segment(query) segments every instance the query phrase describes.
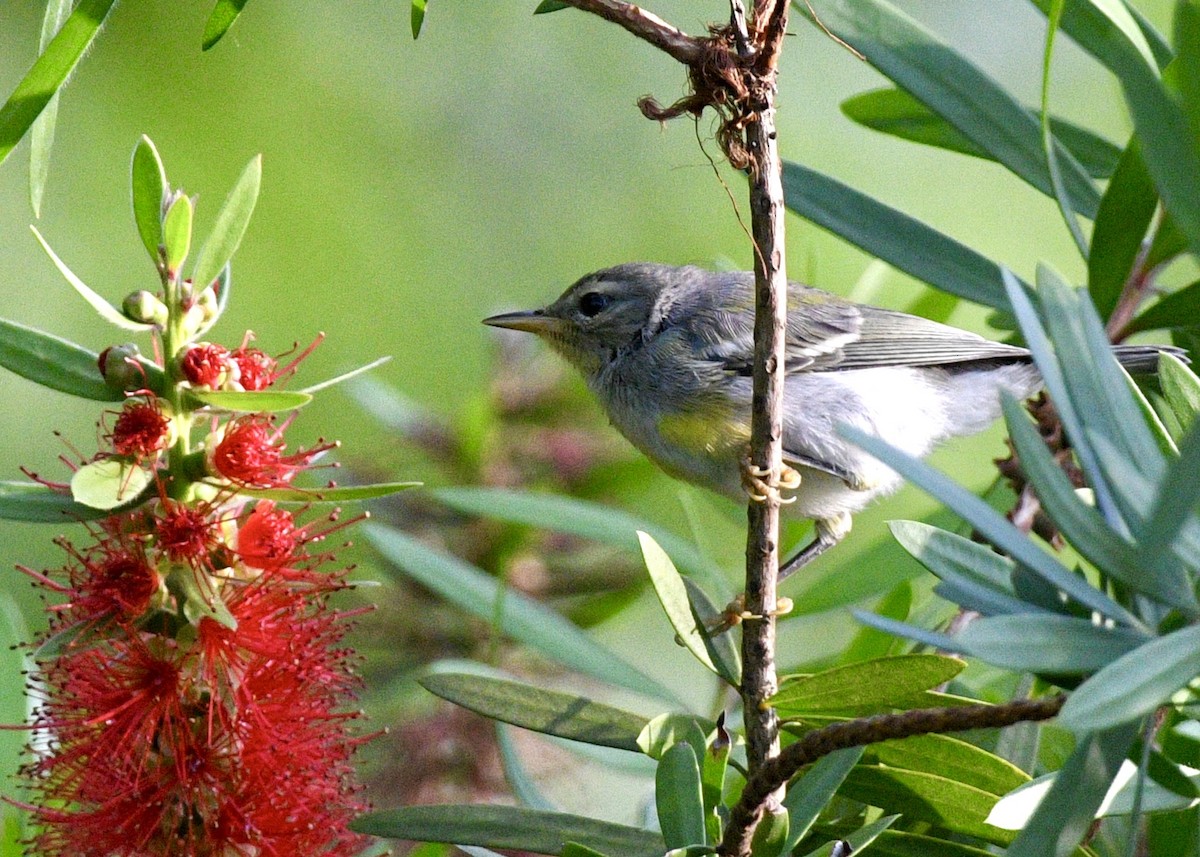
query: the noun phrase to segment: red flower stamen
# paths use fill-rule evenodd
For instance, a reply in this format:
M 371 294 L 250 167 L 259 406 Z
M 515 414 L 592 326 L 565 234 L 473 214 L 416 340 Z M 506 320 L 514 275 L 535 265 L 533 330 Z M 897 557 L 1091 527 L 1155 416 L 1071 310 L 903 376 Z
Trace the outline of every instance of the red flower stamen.
M 170 421 L 164 414 L 157 400 L 130 400 L 120 413 L 108 438 L 116 454 L 133 458 L 140 461 L 155 458 L 168 444 L 170 436 Z
M 230 358 L 238 369 L 237 382 L 244 391 L 260 391 L 268 388 L 278 377 L 276 360 L 261 350 L 243 345 L 231 353 Z
M 220 544 L 220 521 L 214 519 L 209 510 L 203 505 L 190 506 L 170 499 L 164 499 L 155 523 L 156 545 L 171 561 L 185 563 L 197 568 L 211 566 L 210 555 Z
M 188 381 L 198 387 L 207 387 L 214 390 L 219 388 L 229 376 L 231 365 L 231 355 L 229 350 L 219 345 L 208 343 L 201 343 L 190 346 L 180 361 L 180 369 Z
M 336 447 L 337 443 L 320 443 L 312 448 L 285 455 L 286 445 L 282 443 L 282 436 L 287 424 L 275 427 L 269 417 L 261 415 L 253 415 L 233 420 L 225 426 L 224 433 L 209 455 L 210 472 L 236 484 L 254 487 L 287 487 L 298 472 L 311 467 L 314 461 L 325 452 Z

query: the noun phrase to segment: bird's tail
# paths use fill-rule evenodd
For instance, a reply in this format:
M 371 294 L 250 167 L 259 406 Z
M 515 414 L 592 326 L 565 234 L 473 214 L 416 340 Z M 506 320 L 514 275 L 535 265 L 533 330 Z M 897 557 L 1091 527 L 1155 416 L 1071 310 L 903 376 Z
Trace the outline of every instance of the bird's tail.
M 1112 348 L 1113 355 L 1122 366 L 1132 374 L 1153 374 L 1157 372 L 1160 354 L 1170 354 L 1186 362 L 1190 362 L 1184 350 L 1173 346 L 1157 345 L 1117 345 Z

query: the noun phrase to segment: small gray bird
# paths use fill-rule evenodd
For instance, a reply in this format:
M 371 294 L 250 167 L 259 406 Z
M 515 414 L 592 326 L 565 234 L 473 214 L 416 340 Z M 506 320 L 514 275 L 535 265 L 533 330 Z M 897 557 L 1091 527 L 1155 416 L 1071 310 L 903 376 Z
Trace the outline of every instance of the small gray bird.
M 1001 390 L 1023 400 L 1043 386 L 1028 351 L 909 314 L 859 304 L 801 284 L 789 283 L 783 427 L 783 461 L 800 476 L 792 509 L 816 522 L 816 539 L 787 565 L 784 575 L 811 560 L 849 533 L 851 514 L 902 484 L 899 475 L 837 434 L 838 423 L 854 426 L 913 456 L 925 456 L 941 440 L 982 431 L 999 416 Z M 669 474 L 735 498 L 744 497 L 744 464 L 750 433 L 754 306 L 754 274 L 632 262 L 585 275 L 545 309 L 490 316 L 484 324 L 535 333 L 577 368 L 621 434 Z M 1162 347 L 1115 346 L 1114 356 L 1131 371 L 1153 371 Z

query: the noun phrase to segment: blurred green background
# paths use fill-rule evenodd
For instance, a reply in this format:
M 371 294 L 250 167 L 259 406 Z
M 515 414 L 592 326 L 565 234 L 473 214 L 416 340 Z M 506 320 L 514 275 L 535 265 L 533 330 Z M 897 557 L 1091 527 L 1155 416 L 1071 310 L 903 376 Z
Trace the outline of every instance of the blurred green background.
M 421 39 L 411 40 L 408 3 L 254 2 L 216 49 L 202 54 L 199 41 L 211 4 L 176 0 L 129 0 L 119 5 L 65 93 L 39 230 L 77 274 L 111 300 L 158 283 L 133 227 L 128 196 L 128 157 L 143 132 L 156 142 L 172 184 L 199 196 L 198 225 L 203 235 L 244 163 L 258 151 L 264 154 L 264 186 L 252 224 L 234 262 L 232 307 L 211 336 L 232 346 L 251 328 L 266 351 L 276 354 L 325 330 L 329 339 L 303 366 L 299 387 L 386 354 L 394 357 L 375 377 L 451 420 L 471 420 L 484 396 L 497 340 L 478 320 L 494 312 L 546 303 L 584 272 L 632 259 L 749 267 L 749 244 L 726 192 L 696 141 L 717 158 L 710 117 L 660 126 L 642 119 L 633 102 L 647 92 L 666 102 L 683 94 L 683 73 L 672 62 L 609 24 L 571 10 L 533 18 L 534 0 L 476 3 L 432 0 Z M 779 83 L 783 156 L 819 169 L 916 216 L 1027 276 L 1044 259 L 1078 280 L 1084 269 L 1052 202 L 995 165 L 894 140 L 853 126 L 837 109 L 845 97 L 884 84 L 880 76 L 796 15 Z M 117 340 L 62 280 L 29 233 L 27 146 L 22 144 L 0 169 L 0 314 L 100 349 Z M 932 27 L 1031 105 L 1038 101 L 1044 21 L 1024 0 L 964 4 L 916 0 L 897 4 Z M 985 313 L 942 298 L 794 217 L 788 223 L 788 267 L 792 278 L 883 305 L 919 309 L 985 332 Z M 95 448 L 97 409 L 3 373 L 0 377 L 0 479 L 17 479 L 22 465 L 52 477 L 64 474 L 56 430 L 86 453 Z M 1128 129 L 1117 87 L 1089 58 L 1065 43 L 1055 57 L 1055 111 L 1124 144 Z M 397 442 L 337 388 L 303 411 L 288 437 L 301 445 L 323 435 L 343 439 L 343 460 L 391 460 Z M 35 628 L 41 622 L 36 596 L 12 565 L 59 565 L 54 528 L 0 524 L 0 577 Z M 933 504 L 907 490 L 860 517 L 849 543 L 821 562 L 823 579 L 854 575 L 854 559 L 888 540 L 883 520 L 926 516 Z M 8 3 L 0 13 L 0 90 L 10 92 L 34 58 L 42 4 Z M 855 631 L 844 610 L 791 620 L 782 632 L 786 663 L 831 652 Z M 595 631 L 626 653 L 669 650 L 670 633 L 646 596 L 631 613 Z M 689 493 L 647 468 L 647 485 L 606 502 L 637 502 L 637 513 L 687 534 Z M 1005 453 L 997 431 L 940 454 L 936 462 L 976 489 L 993 479 L 990 459 Z M 662 0 L 653 10 L 690 33 L 727 14 L 726 3 Z M 683 654 L 662 664 L 643 664 L 688 697 L 695 674 Z M 742 546 L 733 507 L 719 550 L 734 579 Z M 438 472 L 412 457 L 392 478 L 439 480 Z M 917 572 L 897 551 L 881 574 L 899 579 Z M 1161 27 L 1168 26 L 1169 2 L 1137 3 Z M 744 212 L 744 183 L 725 168 L 720 175 Z M 18 684 L 5 675 L 0 695 L 12 707 Z M 800 598 L 807 583 L 793 580 L 783 592 Z M 605 431 L 602 413 L 592 406 L 591 423 Z

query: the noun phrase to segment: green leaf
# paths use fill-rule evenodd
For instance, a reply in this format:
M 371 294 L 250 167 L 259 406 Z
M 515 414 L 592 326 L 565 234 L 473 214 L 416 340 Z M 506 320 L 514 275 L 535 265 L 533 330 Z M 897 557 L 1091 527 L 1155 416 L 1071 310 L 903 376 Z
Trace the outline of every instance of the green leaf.
M 882 73 L 950 123 L 972 141 L 1021 178 L 1051 197 L 1054 191 L 1041 144 L 1041 132 L 1037 120 L 992 79 L 948 45 L 885 0 L 814 0 L 811 7 L 801 1 L 793 4 L 800 14 L 820 20 L 820 25 L 854 48 Z M 1087 174 L 1070 153 L 1055 140 L 1055 149 L 1073 209 L 1090 218 L 1094 216 L 1101 195 Z
M 1142 243 L 1158 205 L 1158 193 L 1142 158 L 1136 136 L 1122 154 L 1098 208 L 1088 259 L 1088 288 L 1101 317 L 1108 318 L 1115 307 L 1141 251 Z
M 390 495 L 405 490 L 422 487 L 422 482 L 392 482 L 317 488 L 262 488 L 238 487 L 237 494 L 258 499 L 266 499 L 278 502 L 294 502 L 307 504 L 318 503 L 339 503 L 368 500 Z
M 164 215 L 162 223 L 163 237 L 163 244 L 165 248 L 165 262 L 169 272 L 177 272 L 189 253 L 192 239 L 193 219 L 193 209 L 191 200 L 186 196 L 181 195 L 176 198 Z
M 650 719 L 642 730 L 637 739 L 637 743 L 642 752 L 654 759 L 660 759 L 671 746 L 682 741 L 690 743 L 699 758 L 706 752 L 705 734 L 713 731 L 717 726 L 692 715 L 668 712 Z
M 999 798 L 1028 781 L 1029 776 L 1006 760 L 968 742 L 951 736 L 935 733 L 873 744 L 867 748 L 865 757 L 870 763 L 895 768 L 945 776 Z
M 893 88 L 884 88 L 863 93 L 841 102 L 841 110 L 850 119 L 868 128 L 907 140 L 963 154 L 995 161 L 993 156 L 904 90 Z M 1107 178 L 1112 175 L 1121 153 L 1119 148 L 1107 140 L 1082 127 L 1061 119 L 1051 117 L 1052 132 L 1080 162 L 1081 166 L 1094 178 Z
M 980 848 L 951 841 L 938 837 L 902 831 L 885 830 L 872 843 L 870 857 L 993 857 L 992 852 Z
M 159 264 L 160 258 L 159 246 L 163 243 L 162 210 L 163 199 L 167 191 L 167 182 L 164 168 L 156 148 L 150 138 L 143 135 L 134 149 L 131 165 L 131 196 L 134 218 L 142 242 L 155 265 Z
M 1161 328 L 1175 329 L 1177 328 L 1200 327 L 1200 281 L 1196 281 L 1163 297 L 1144 311 L 1129 324 L 1127 330 L 1132 333 Z
M 1071 755 L 1058 773 L 1048 793 L 1006 852 L 1006 857 L 1069 857 L 1075 853 L 1076 847 L 1092 828 L 1095 815 L 1121 765 L 1137 731 L 1137 724 L 1130 724 L 1110 731 L 1082 736 Z M 1005 807 L 1002 801 L 997 807 Z
M 1011 438 L 1020 461 L 1046 511 L 1073 547 L 1105 573 L 1137 591 L 1149 596 L 1162 603 L 1196 615 L 1200 607 L 1183 570 L 1171 563 L 1148 560 L 1142 545 L 1136 548 L 1112 530 L 1097 511 L 1079 498 L 1066 475 L 1053 458 L 1040 435 L 1015 400 L 1005 395 L 1002 403 Z
M 98 313 L 106 321 L 124 330 L 136 332 L 145 332 L 153 329 L 153 325 L 132 321 L 77 277 L 53 251 L 37 229 L 31 225 L 31 230 L 38 242 L 67 281 Z
M 1043 58 L 1043 68 L 1041 92 L 1041 107 L 1039 120 L 1041 147 L 1046 161 L 1053 191 L 1053 195 L 1065 223 L 1082 257 L 1086 260 L 1088 255 L 1088 246 L 1063 176 L 1063 167 L 1050 123 L 1050 91 L 1051 71 L 1055 38 L 1058 31 L 1065 0 L 1055 0 L 1050 12 Z
M 70 483 L 73 498 L 79 503 L 97 509 L 111 511 L 128 504 L 143 493 L 154 482 L 154 471 L 123 459 L 114 457 L 99 460 L 83 465 L 73 474 Z
M 209 50 L 220 40 L 233 24 L 241 13 L 248 0 L 217 0 L 211 13 L 206 23 L 202 41 L 202 50 Z
M 1165 66 L 1173 56 L 1170 46 L 1137 9 L 1131 8 L 1118 0 L 1067 0 L 1061 26 L 1075 42 L 1119 75 L 1122 67 L 1132 55 L 1156 69 Z M 1046 14 L 1054 0 L 1031 0 L 1034 5 Z
M 914 558 L 949 585 L 956 604 L 961 597 L 970 602 L 971 608 L 989 615 L 1000 613 L 1024 613 L 1029 607 L 1015 595 L 1011 581 L 1016 565 L 1012 560 L 997 553 L 989 547 L 922 522 L 908 521 L 891 521 L 888 525 L 894 537 Z
M 499 581 L 468 563 L 428 547 L 397 529 L 369 522 L 362 528 L 368 539 L 396 568 L 460 608 L 486 621 L 494 621 L 501 631 L 555 661 L 585 674 L 640 692 L 672 700 L 674 696 L 658 683 L 585 634 L 559 614 L 528 597 L 503 586 Z
M 649 721 L 646 717 L 621 710 L 580 696 L 542 689 L 518 682 L 464 673 L 434 673 L 418 679 L 419 683 L 433 694 L 481 715 L 520 727 L 574 741 L 636 752 L 642 752 L 636 740 Z
M 429 492 L 433 498 L 459 511 L 504 521 L 568 533 L 632 551 L 640 551 L 637 531 L 648 532 L 682 569 L 696 575 L 710 591 L 721 597 L 729 597 L 729 586 L 721 569 L 701 554 L 685 539 L 627 513 L 601 505 L 559 495 L 490 488 L 459 487 Z
M 655 796 L 657 813 L 664 840 L 668 849 L 682 848 L 691 845 L 706 843 L 705 818 L 699 764 L 695 750 L 686 741 L 673 744 L 662 756 L 657 767 Z
M 783 853 L 790 853 L 808 833 L 824 808 L 828 805 L 845 778 L 858 762 L 865 749 L 861 747 L 852 747 L 835 751 L 821 758 L 798 779 L 788 787 L 783 803 L 789 814 L 789 832 L 783 847 Z
M 853 442 L 894 469 L 907 479 L 953 509 L 957 514 L 979 531 L 983 537 L 1007 553 L 1017 562 L 1062 591 L 1082 605 L 1125 624 L 1137 627 L 1141 622 L 1127 610 L 1090 585 L 1086 580 L 1074 574 L 1045 552 L 985 502 L 928 465 L 894 449 L 876 438 L 849 427 L 844 427 L 842 433 Z
M 681 577 L 691 605 L 692 613 L 696 620 L 707 651 L 717 668 L 719 675 L 733 677 L 732 686 L 739 686 L 741 681 L 742 667 L 740 646 L 736 634 L 711 632 L 707 629 L 720 626 L 727 618 L 725 608 L 719 608 L 693 578 Z
M 909 821 L 920 820 L 952 832 L 976 837 L 994 845 L 1005 845 L 1013 839 L 1012 833 L 984 822 L 997 798 L 991 793 L 959 782 L 951 777 L 918 771 L 893 768 L 883 765 L 860 765 L 849 773 L 839 793 L 844 796 L 882 809 L 886 812 L 902 813 Z
M 1001 284 L 999 266 L 975 251 L 921 222 L 827 176 L 793 162 L 784 162 L 783 185 L 787 208 L 839 236 L 898 269 L 943 291 L 998 309 L 1009 308 Z
M 1027 614 L 979 618 L 971 623 L 955 638 L 967 653 L 995 666 L 1014 670 L 1063 675 L 1077 675 L 1096 671 L 1148 641 L 1147 636 L 1141 632 L 1118 626 L 1107 627 L 1095 624 L 1087 619 L 1051 614 Z
M 740 682 L 740 670 L 736 671 L 726 662 L 714 663 L 710 635 L 693 611 L 684 581 L 663 549 L 645 532 L 637 531 L 646 567 L 659 600 L 676 634 L 676 640 L 685 647 L 705 666 L 735 688 Z
M 198 405 L 204 405 L 220 410 L 235 412 L 279 412 L 293 410 L 308 404 L 313 398 L 310 394 L 301 392 L 264 390 L 260 391 L 220 391 L 196 389 L 187 390 L 188 398 Z
M 1155 639 L 1110 663 L 1078 687 L 1065 704 L 1059 716 L 1059 723 L 1077 733 L 1100 731 L 1138 720 L 1169 701 L 1173 695 L 1200 674 L 1200 625 L 1193 625 Z
M 99 509 L 81 504 L 68 495 L 38 483 L 26 482 L 0 482 L 0 519 L 33 523 L 48 523 L 61 524 L 65 522 L 84 521 L 101 519 L 126 506 L 115 509 Z M 149 497 L 150 490 L 128 500 L 127 506 L 137 505 Z
M 19 375 L 40 385 L 72 395 L 97 401 L 114 402 L 125 400 L 124 392 L 109 387 L 101 375 L 97 363 L 98 355 L 80 346 L 50 334 L 0 318 L 0 365 Z
M 1194 592 L 1186 575 L 1172 560 L 1185 527 L 1200 525 L 1196 507 L 1200 504 L 1200 479 L 1195 478 L 1200 471 L 1200 428 L 1194 425 L 1180 445 L 1178 459 L 1170 461 L 1166 477 L 1162 480 L 1153 507 L 1145 520 L 1145 525 L 1136 532 L 1146 567 L 1153 570 L 1169 568 L 1177 573 L 1176 588 L 1181 599 L 1191 598 L 1193 616 L 1197 611 Z M 1194 557 L 1191 564 L 1193 568 L 1200 564 L 1200 557 Z
M 56 93 L 49 101 L 32 125 L 30 153 L 30 202 L 35 217 L 40 217 L 40 210 L 49 168 L 51 150 L 53 146 L 59 99 Z M 39 42 L 39 55 L 45 51 L 66 20 L 71 10 L 71 0 L 48 0 L 42 24 Z
M 418 38 L 424 21 L 426 10 L 426 0 L 412 0 L 411 7 L 411 28 L 414 41 Z
M 64 84 L 100 29 L 116 0 L 80 0 L 78 5 L 14 90 L 0 111 L 0 162 L 1 164 Z
M 561 0 L 542 0 L 534 12 L 535 15 L 540 14 L 544 14 L 570 8 L 569 4 L 566 3 Z
M 1186 431 L 1194 425 L 1196 416 L 1200 411 L 1200 379 L 1188 367 L 1185 363 L 1176 356 L 1167 354 L 1160 357 L 1159 376 L 1164 395 L 1181 427 Z
M 517 807 L 476 805 L 435 805 L 406 807 L 369 813 L 351 822 L 350 828 L 357 832 L 386 838 L 441 842 L 530 851 L 541 854 L 561 854 L 569 841 L 614 857 L 660 857 L 666 849 L 662 836 L 651 831 L 573 815 Z
M 216 218 L 212 230 L 199 251 L 193 271 L 193 283 L 198 290 L 204 288 L 214 281 L 225 266 L 230 262 L 244 235 L 257 201 L 261 182 L 262 156 L 257 154 L 246 166 L 226 198 Z
M 933 654 L 906 654 L 839 666 L 816 674 L 795 678 L 785 677 L 779 691 L 766 701 L 784 717 L 802 716 L 807 713 L 849 712 L 861 710 L 890 709 L 898 700 L 935 687 L 952 679 L 966 666 L 965 662 L 953 657 Z
M 313 385 L 303 388 L 300 392 L 307 394 L 312 394 L 368 372 L 392 360 L 392 355 L 386 355 L 357 368 Z
M 900 819 L 899 814 L 885 817 L 844 836 L 844 842 L 849 845 L 848 849 L 836 852 L 842 855 L 856 854 L 870 846 L 893 824 Z M 806 857 L 830 857 L 834 852 L 835 842 L 831 842 L 807 853 Z M 878 853 L 876 849 L 872 848 L 872 854 Z M 930 855 L 922 855 L 922 857 L 930 857 Z

